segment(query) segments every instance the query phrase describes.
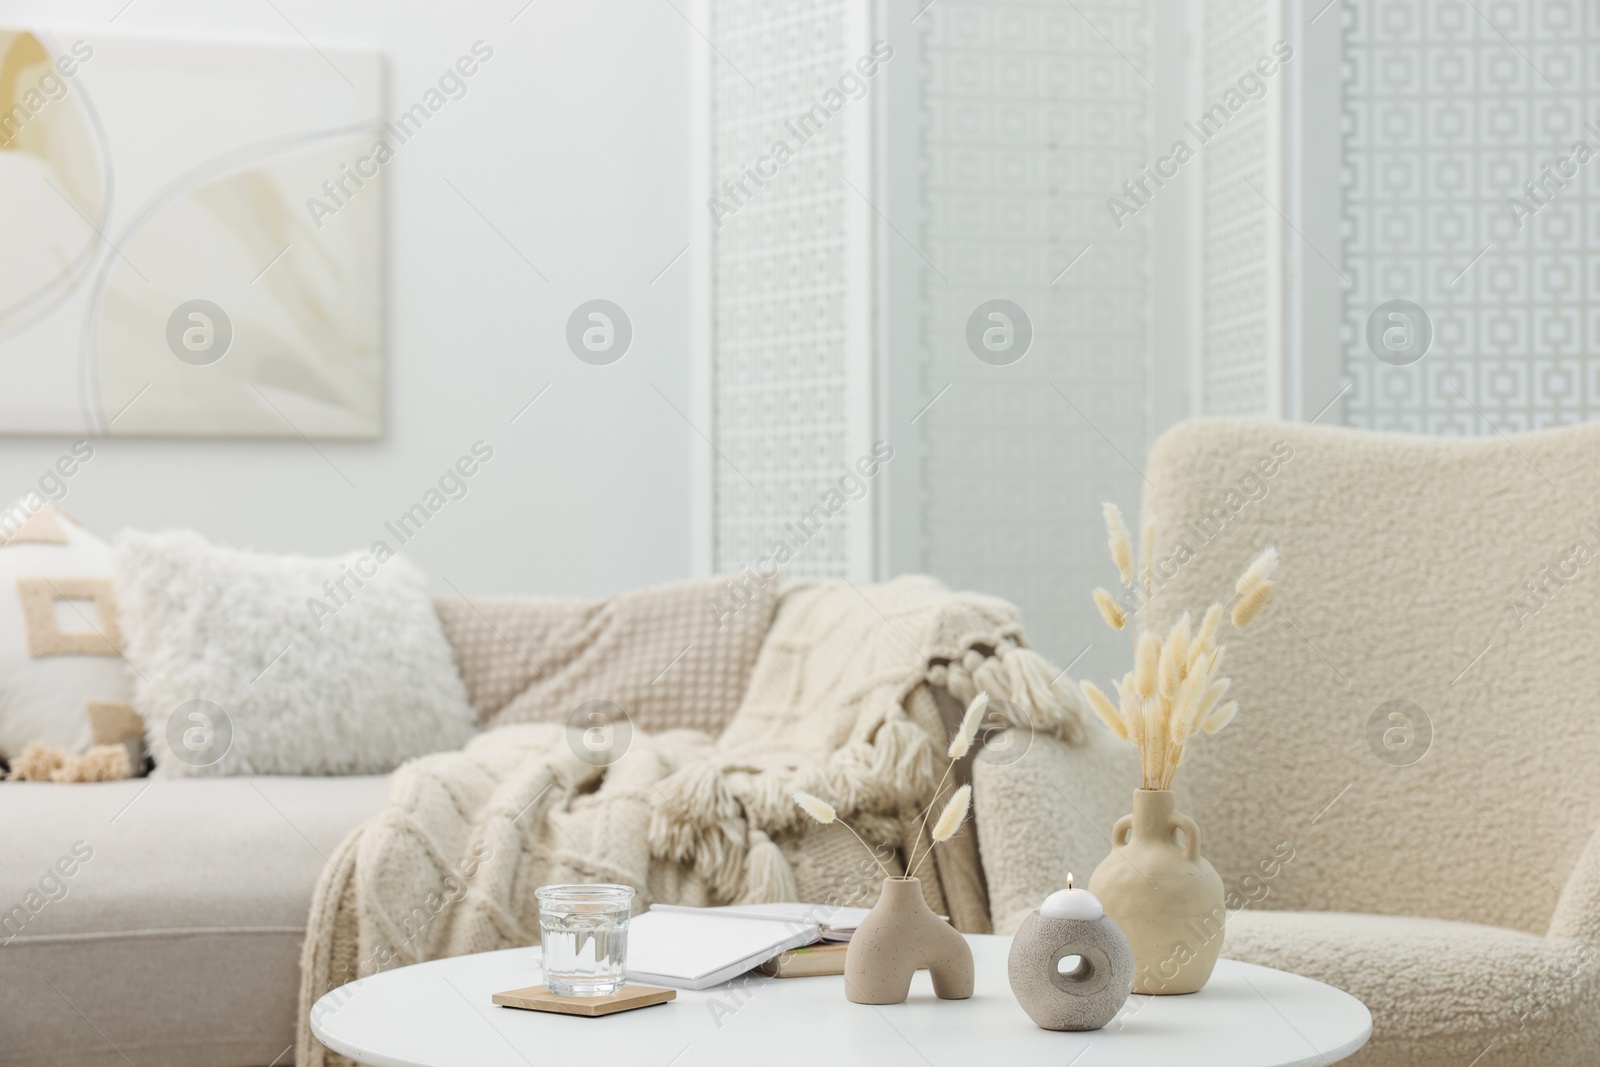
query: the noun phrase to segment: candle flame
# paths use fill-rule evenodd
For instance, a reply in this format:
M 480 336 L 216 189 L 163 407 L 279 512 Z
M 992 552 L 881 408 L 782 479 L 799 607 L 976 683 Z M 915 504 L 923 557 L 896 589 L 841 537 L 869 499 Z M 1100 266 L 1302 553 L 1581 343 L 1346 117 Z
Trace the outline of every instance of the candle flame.
M 1073 874 L 1070 871 L 1067 877 L 1069 891 L 1073 888 L 1074 878 Z

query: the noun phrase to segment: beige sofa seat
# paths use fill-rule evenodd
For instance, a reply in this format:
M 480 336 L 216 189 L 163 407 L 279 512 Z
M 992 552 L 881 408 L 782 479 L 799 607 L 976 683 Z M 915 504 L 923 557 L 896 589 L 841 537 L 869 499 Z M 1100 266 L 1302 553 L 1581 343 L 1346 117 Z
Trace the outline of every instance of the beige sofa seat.
M 387 776 L 328 778 L 245 777 L 198 780 L 145 779 L 95 784 L 8 783 L 0 787 L 0 836 L 6 855 L 0 866 L 0 1062 L 7 1065 L 160 1063 L 167 1067 L 287 1064 L 294 1033 L 300 947 L 314 886 L 326 858 L 360 821 L 379 810 L 387 798 Z

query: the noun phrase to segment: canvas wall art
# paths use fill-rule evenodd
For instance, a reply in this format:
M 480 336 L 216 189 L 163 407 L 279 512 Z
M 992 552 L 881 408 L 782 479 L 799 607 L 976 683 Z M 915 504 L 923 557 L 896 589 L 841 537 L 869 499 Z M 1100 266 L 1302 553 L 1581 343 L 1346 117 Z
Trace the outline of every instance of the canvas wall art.
M 374 439 L 383 432 L 382 251 L 385 166 L 393 152 L 373 150 L 383 142 L 384 65 L 376 52 L 18 29 L 0 32 L 0 434 Z

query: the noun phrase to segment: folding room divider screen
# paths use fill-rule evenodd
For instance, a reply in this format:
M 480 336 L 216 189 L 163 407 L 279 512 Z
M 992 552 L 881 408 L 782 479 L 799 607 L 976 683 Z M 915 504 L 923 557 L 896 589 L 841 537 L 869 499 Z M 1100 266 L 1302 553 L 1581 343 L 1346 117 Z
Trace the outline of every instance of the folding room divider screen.
M 1004 0 L 821 0 L 809 4 L 705 0 L 689 11 L 697 29 L 697 211 L 699 419 L 711 440 L 701 485 L 703 567 L 868 579 L 916 569 L 1016 600 L 1047 652 L 1097 673 L 1121 653 L 1100 640 L 1086 589 L 1109 578 L 1097 510 L 1104 498 L 1136 510 L 1148 442 L 1170 423 L 1198 413 L 1276 417 L 1425 433 L 1485 435 L 1589 418 L 1599 400 L 1600 186 L 1589 159 L 1600 152 L 1600 27 L 1594 6 L 1563 0 L 1270 0 L 1188 0 L 1180 12 L 1130 0 L 1045 5 Z

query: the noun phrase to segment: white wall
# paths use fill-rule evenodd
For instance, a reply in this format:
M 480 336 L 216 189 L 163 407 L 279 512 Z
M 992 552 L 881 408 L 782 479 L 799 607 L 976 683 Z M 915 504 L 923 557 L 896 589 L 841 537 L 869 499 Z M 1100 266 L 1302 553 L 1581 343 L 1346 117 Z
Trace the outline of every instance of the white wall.
M 443 591 L 592 595 L 683 576 L 690 570 L 690 467 L 706 446 L 673 407 L 690 411 L 688 257 L 661 273 L 688 242 L 688 39 L 693 32 L 671 5 L 657 0 L 586 0 L 580 3 L 469 0 L 404 5 L 373 0 L 293 0 L 224 4 L 185 0 L 98 0 L 64 7 L 53 0 L 0 0 L 0 26 L 69 31 L 92 42 L 95 34 L 138 34 L 296 44 L 379 48 L 388 56 L 390 110 L 411 103 L 480 38 L 496 50 L 469 88 L 402 150 L 388 170 L 387 433 L 378 443 L 94 440 L 95 456 L 72 480 L 63 505 L 104 536 L 123 528 L 192 527 L 219 543 L 326 554 L 368 545 L 479 438 L 496 450 L 462 501 L 449 504 L 405 549 Z M 565 346 L 565 322 L 577 304 L 596 297 L 618 302 L 634 323 L 633 345 L 621 361 L 605 368 L 580 363 Z M 0 498 L 25 492 L 68 446 L 64 440 L 0 438 Z M 504 239 L 446 184 L 446 177 L 504 234 Z M 548 383 L 550 389 L 512 425 L 511 418 Z

